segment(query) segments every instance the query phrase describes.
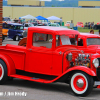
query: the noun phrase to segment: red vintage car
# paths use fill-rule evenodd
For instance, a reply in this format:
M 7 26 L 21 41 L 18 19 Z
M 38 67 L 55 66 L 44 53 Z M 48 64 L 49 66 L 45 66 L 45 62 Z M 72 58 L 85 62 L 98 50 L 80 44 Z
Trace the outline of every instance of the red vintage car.
M 75 26 L 80 27 L 84 27 L 83 22 L 77 22 L 77 25 Z
M 21 79 L 37 82 L 46 83 L 59 82 L 63 82 L 69 84 L 74 94 L 80 96 L 85 96 L 89 94 L 92 90 L 94 85 L 96 85 L 98 89 L 100 85 L 100 54 L 94 54 L 84 53 L 80 50 L 78 50 L 76 45 L 78 38 L 79 32 L 74 30 L 67 29 L 58 27 L 45 27 L 40 26 L 42 27 L 29 27 L 28 30 L 28 35 L 26 41 L 26 47 L 7 44 L 6 46 L 0 46 L 0 84 L 2 84 L 6 82 L 8 77 L 20 78 Z M 70 38 L 68 37 L 72 37 L 72 41 L 70 42 Z M 72 42 L 74 45 L 70 44 Z
M 88 33 L 80 33 L 80 35 L 78 37 L 78 41 L 77 48 L 80 50 L 82 50 L 86 53 L 92 53 L 90 54 L 99 53 L 100 55 L 100 36 L 98 35 L 96 35 Z
M 97 22 L 97 25 L 100 25 L 100 22 Z

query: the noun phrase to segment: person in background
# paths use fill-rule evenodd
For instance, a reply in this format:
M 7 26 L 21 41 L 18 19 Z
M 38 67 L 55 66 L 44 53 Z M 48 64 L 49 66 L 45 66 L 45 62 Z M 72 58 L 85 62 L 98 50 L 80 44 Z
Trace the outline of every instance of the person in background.
M 71 20 L 70 27 L 70 29 L 73 29 L 74 26 L 73 21 L 74 20 Z
M 92 28 L 89 33 L 92 34 L 94 34 L 94 30 Z

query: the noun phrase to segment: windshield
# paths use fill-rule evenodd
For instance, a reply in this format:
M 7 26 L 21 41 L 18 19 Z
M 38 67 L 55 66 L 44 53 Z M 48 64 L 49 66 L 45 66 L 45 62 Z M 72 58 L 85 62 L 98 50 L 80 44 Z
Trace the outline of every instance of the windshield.
M 100 45 L 100 38 L 87 38 L 87 46 L 92 45 Z
M 25 28 L 22 26 L 14 26 L 14 29 L 17 30 L 23 30 Z
M 29 27 L 35 26 L 33 24 L 29 24 Z
M 62 36 L 58 35 L 56 37 L 56 46 L 67 45 L 76 45 L 76 43 L 77 35 L 73 35 L 75 36 L 71 35 L 70 36 L 60 35 Z

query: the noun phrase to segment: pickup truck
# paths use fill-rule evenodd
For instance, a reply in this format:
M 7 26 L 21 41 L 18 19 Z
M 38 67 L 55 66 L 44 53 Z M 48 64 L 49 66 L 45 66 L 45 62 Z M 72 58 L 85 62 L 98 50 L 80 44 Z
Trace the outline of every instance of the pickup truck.
M 77 49 L 76 42 L 78 38 L 79 32 L 74 30 L 56 27 L 43 26 L 39 26 L 37 27 L 29 27 L 28 29 L 27 42 L 26 46 L 27 47 L 8 44 L 5 46 L 1 46 L 0 49 L 0 84 L 2 84 L 6 82 L 8 77 L 18 78 L 31 81 L 44 83 L 63 82 L 67 84 L 70 84 L 71 89 L 74 94 L 80 96 L 85 96 L 89 94 L 92 90 L 94 85 L 98 88 L 100 88 L 100 54 L 94 54 L 84 53 Z M 73 37 L 75 41 L 73 41 L 73 46 L 71 43 L 69 37 Z

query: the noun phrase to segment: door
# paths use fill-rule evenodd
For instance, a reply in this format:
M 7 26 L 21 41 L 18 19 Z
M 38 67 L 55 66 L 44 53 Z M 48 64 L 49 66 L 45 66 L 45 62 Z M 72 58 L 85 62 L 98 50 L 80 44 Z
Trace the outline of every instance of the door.
M 27 50 L 26 55 L 26 62 L 25 71 L 36 73 L 42 74 L 51 75 L 52 61 L 52 36 L 51 34 L 37 33 L 33 33 L 33 38 L 32 47 Z
M 14 30 L 14 26 L 13 25 L 9 25 L 9 29 L 8 34 L 9 38 L 13 38 L 16 34 L 16 30 Z

